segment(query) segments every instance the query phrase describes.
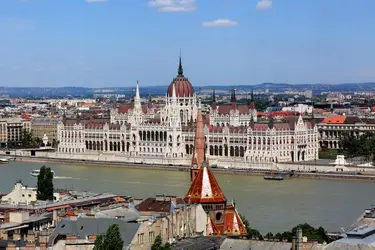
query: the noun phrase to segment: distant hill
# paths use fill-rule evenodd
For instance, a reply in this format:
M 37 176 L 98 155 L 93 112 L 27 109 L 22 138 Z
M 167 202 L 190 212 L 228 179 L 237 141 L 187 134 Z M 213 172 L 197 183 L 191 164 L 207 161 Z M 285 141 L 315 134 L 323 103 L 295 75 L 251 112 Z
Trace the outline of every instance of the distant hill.
M 253 89 L 255 91 L 269 89 L 270 92 L 281 92 L 289 90 L 300 91 L 311 90 L 315 93 L 334 91 L 337 92 L 357 92 L 361 91 L 366 92 L 375 92 L 375 82 L 369 82 L 365 83 L 351 83 L 329 84 L 298 84 L 276 83 L 264 83 L 256 85 L 235 85 L 217 86 L 213 85 L 207 86 L 194 86 L 196 93 L 200 89 L 203 91 L 211 91 L 215 88 L 216 90 L 229 91 L 234 87 L 240 90 L 249 91 Z M 0 87 L 0 94 L 6 94 L 12 97 L 20 97 L 24 98 L 28 97 L 33 98 L 40 98 L 44 97 L 49 98 L 68 97 L 66 96 L 77 97 L 87 97 L 102 93 L 103 94 L 108 94 L 112 93 L 132 95 L 136 87 L 117 87 L 95 88 L 73 87 L 66 87 L 47 88 L 33 87 Z M 142 96 L 147 96 L 148 94 L 155 95 L 165 95 L 168 86 L 148 86 L 139 88 Z

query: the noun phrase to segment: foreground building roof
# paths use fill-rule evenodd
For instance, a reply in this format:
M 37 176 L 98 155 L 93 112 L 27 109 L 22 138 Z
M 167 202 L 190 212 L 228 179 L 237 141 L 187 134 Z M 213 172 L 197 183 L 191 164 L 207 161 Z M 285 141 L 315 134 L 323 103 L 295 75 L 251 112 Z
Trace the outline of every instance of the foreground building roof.
M 184 198 L 185 202 L 196 203 L 215 203 L 226 202 L 227 200 L 216 179 L 210 168 L 207 163 L 204 163 L 202 167 L 200 168 L 198 173 L 191 185 L 189 190 Z
M 56 227 L 53 231 L 50 237 L 50 244 L 53 244 L 56 239 L 59 235 L 73 235 L 77 237 L 77 239 L 86 239 L 88 236 L 93 235 L 105 234 L 110 225 L 114 224 L 118 224 L 120 228 L 120 232 L 121 238 L 124 242 L 124 248 L 130 244 L 138 230 L 141 224 L 137 223 L 129 223 L 125 221 L 120 219 L 100 218 L 83 218 L 79 217 L 78 219 L 74 221 L 69 219 L 63 219 Z
M 245 235 L 247 232 L 245 227 L 240 217 L 235 208 L 232 204 L 231 204 L 227 206 L 225 212 L 225 233 L 229 235 Z

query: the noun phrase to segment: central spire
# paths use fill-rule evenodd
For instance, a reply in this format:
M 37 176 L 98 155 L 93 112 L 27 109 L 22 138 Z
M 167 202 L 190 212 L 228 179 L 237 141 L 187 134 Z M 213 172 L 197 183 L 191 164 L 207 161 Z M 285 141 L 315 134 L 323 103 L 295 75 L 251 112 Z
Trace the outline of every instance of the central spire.
M 179 76 L 183 76 L 182 59 L 181 61 L 181 51 L 180 49 L 179 63 L 178 74 Z

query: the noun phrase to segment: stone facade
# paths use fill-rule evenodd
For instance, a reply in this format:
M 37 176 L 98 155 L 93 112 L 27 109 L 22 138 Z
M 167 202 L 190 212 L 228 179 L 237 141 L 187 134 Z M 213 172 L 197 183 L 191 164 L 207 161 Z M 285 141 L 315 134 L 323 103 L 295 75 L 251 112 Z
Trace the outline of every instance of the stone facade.
M 31 122 L 31 130 L 33 134 L 33 136 L 43 139 L 44 135 L 46 135 L 47 136 L 50 143 L 57 141 L 57 126 L 59 122 L 59 120 L 58 120 L 53 117 L 45 117 L 43 118 L 34 118 Z
M 4 119 L 0 119 L 0 141 L 1 147 L 5 147 L 10 143 L 21 143 L 22 139 L 22 132 L 24 129 L 29 132 L 31 128 L 31 124 L 29 120 L 27 120 L 20 118 L 2 118 Z
M 133 104 L 123 105 L 112 110 L 108 120 L 102 119 L 73 120 L 66 119 L 58 124 L 58 153 L 63 157 L 67 154 L 74 155 L 81 154 L 95 156 L 99 158 L 119 157 L 131 162 L 141 162 L 150 161 L 165 164 L 182 164 L 189 165 L 192 157 L 194 140 L 194 125 L 200 105 L 199 98 L 193 93 L 191 83 L 182 75 L 182 66 L 180 65 L 178 75 L 168 88 L 165 105 L 153 105 L 150 99 L 146 105 L 141 103 L 138 83 Z M 235 90 L 232 91 L 231 105 L 217 105 L 215 95 L 213 95 L 213 103 L 208 114 L 204 118 L 205 128 L 205 156 L 213 163 L 224 165 L 235 165 L 239 162 L 245 166 L 258 163 L 295 162 L 313 160 L 318 158 L 318 131 L 313 123 L 303 121 L 302 117 L 295 117 L 288 121 L 274 123 L 271 116 L 270 121 L 261 122 L 257 121 L 257 114 L 253 100 L 247 105 L 236 105 Z
M 319 133 L 320 147 L 323 148 L 333 149 L 337 149 L 341 148 L 340 142 L 343 135 L 350 135 L 355 137 L 359 137 L 363 134 L 367 132 L 375 133 L 375 118 L 363 118 L 351 116 L 333 116 L 324 119 L 319 122 L 316 125 L 318 129 Z

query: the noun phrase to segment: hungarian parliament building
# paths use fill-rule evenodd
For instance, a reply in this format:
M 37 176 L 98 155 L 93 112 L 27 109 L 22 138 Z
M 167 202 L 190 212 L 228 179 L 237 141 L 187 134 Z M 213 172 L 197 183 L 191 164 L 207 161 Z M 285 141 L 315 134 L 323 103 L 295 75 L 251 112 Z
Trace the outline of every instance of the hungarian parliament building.
M 188 79 L 184 76 L 180 58 L 178 73 L 167 89 L 165 104 L 155 104 L 150 100 L 146 103 L 141 103 L 138 82 L 133 103 L 114 107 L 110 113 L 110 119 L 71 119 L 65 118 L 58 126 L 58 154 L 73 157 L 108 160 L 117 160 L 126 162 L 143 163 L 178 164 L 189 165 L 194 151 L 194 133 L 198 110 L 200 109 L 200 101 Z M 267 120 L 258 121 L 257 113 L 252 94 L 249 104 L 237 105 L 235 89 L 231 95 L 231 105 L 224 105 L 216 103 L 215 91 L 213 92 L 211 105 L 208 112 L 204 115 L 205 155 L 211 164 L 216 164 L 220 166 L 249 166 L 262 163 L 295 162 L 314 160 L 318 158 L 319 142 L 319 134 L 317 128 L 312 122 L 303 120 L 301 116 L 294 116 L 282 121 L 276 121 L 271 117 Z

